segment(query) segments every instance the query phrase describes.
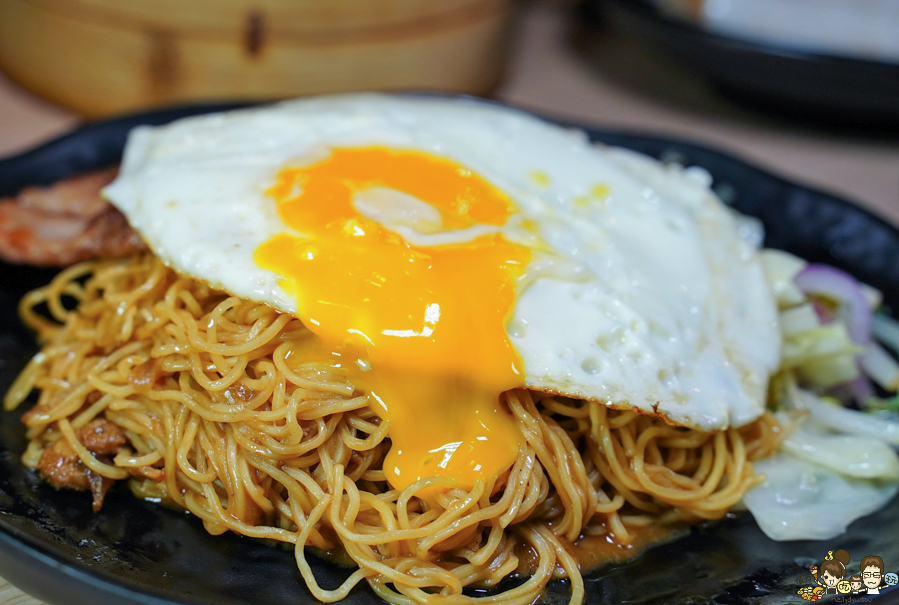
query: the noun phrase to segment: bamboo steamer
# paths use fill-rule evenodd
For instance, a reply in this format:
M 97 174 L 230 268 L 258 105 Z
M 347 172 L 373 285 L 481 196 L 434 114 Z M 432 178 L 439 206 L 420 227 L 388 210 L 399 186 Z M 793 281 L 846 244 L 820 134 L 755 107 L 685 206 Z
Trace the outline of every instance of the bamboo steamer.
M 22 85 L 47 98 L 91 117 L 158 105 L 199 100 L 266 99 L 355 90 L 391 90 L 406 89 L 485 93 L 496 83 L 504 63 L 510 0 L 0 0 L 0 67 Z

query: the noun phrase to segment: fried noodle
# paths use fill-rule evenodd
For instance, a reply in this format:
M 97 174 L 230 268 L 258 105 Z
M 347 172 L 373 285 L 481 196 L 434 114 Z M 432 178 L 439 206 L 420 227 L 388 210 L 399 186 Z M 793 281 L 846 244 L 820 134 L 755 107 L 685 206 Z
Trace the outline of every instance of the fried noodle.
M 199 517 L 212 535 L 227 531 L 294 544 L 297 564 L 312 594 L 322 602 L 338 601 L 364 579 L 381 598 L 396 604 L 452 604 L 484 599 L 462 591 L 467 587 L 492 588 L 512 574 L 530 575 L 524 582 L 486 597 L 493 603 L 525 605 L 536 600 L 552 578 L 568 578 L 574 604 L 582 603 L 584 584 L 573 553 L 583 536 L 606 534 L 617 543 L 629 544 L 642 526 L 721 518 L 759 480 L 750 463 L 779 448 L 780 429 L 769 413 L 747 426 L 709 433 L 669 425 L 661 418 L 526 390 L 508 391 L 501 397 L 526 439 L 512 468 L 500 477 L 486 477 L 468 491 L 442 479 L 424 479 L 401 492 L 391 489 L 380 466 L 389 448 L 388 427 L 339 371 L 326 363 L 293 363 L 291 352 L 314 336 L 297 319 L 267 306 L 230 296 L 199 281 L 176 274 L 150 253 L 126 259 L 84 262 L 60 273 L 50 284 L 23 297 L 19 311 L 44 344 L 7 393 L 5 407 L 12 410 L 38 389 L 37 405 L 24 416 L 29 442 L 23 461 L 36 468 L 43 452 L 58 439 L 67 440 L 86 469 L 109 480 L 127 479 L 136 496 L 160 498 Z M 359 568 L 335 591 L 319 587 L 307 561 L 304 546 L 347 555 Z M 128 444 L 112 458 L 96 455 L 79 442 L 78 431 L 96 419 L 105 419 L 123 430 Z M 436 502 L 427 503 L 415 494 L 436 486 Z

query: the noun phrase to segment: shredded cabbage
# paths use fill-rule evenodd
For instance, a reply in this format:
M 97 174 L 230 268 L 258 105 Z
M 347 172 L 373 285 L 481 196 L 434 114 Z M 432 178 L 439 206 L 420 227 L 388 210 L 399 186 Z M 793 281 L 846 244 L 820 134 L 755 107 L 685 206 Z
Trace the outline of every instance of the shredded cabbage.
M 747 492 L 742 502 L 755 518 L 760 528 L 773 540 L 830 539 L 846 531 L 851 521 L 882 508 L 899 491 L 899 456 L 894 449 L 899 443 L 899 363 L 877 340 L 899 353 L 899 322 L 884 315 L 870 315 L 883 300 L 879 291 L 842 277 L 839 271 L 825 266 L 809 266 L 803 259 L 785 253 L 766 249 L 762 256 L 766 274 L 781 311 L 779 318 L 783 341 L 781 369 L 770 379 L 769 403 L 788 432 L 778 454 L 755 463 L 755 470 L 765 476 L 765 481 Z M 816 284 L 830 287 L 840 300 L 825 299 L 813 287 L 806 288 L 813 296 L 807 296 L 793 281 L 798 274 L 815 270 Z M 853 410 L 827 394 L 850 395 L 865 411 Z M 873 398 L 869 378 L 893 395 L 885 398 Z

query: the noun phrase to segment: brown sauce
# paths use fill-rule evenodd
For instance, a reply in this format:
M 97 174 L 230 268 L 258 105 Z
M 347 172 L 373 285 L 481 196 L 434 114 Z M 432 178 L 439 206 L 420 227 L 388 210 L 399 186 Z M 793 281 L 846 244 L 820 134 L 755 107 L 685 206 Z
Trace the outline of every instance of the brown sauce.
M 582 537 L 575 544 L 567 545 L 567 549 L 577 562 L 582 573 L 586 573 L 608 563 L 620 563 L 628 561 L 636 557 L 649 547 L 655 545 L 669 542 L 685 535 L 689 530 L 688 525 L 669 525 L 653 524 L 648 526 L 636 528 L 629 527 L 631 542 L 627 544 L 618 543 L 609 533 Z
M 630 535 L 630 543 L 625 544 L 617 541 L 608 531 L 595 535 L 583 536 L 574 543 L 570 542 L 559 536 L 560 541 L 577 563 L 580 571 L 585 574 L 609 563 L 621 563 L 634 559 L 648 547 L 672 541 L 688 533 L 689 529 L 687 524 L 671 525 L 654 524 L 644 527 L 629 527 Z M 521 557 L 518 574 L 529 575 L 536 569 L 538 564 L 536 552 L 529 548 Z

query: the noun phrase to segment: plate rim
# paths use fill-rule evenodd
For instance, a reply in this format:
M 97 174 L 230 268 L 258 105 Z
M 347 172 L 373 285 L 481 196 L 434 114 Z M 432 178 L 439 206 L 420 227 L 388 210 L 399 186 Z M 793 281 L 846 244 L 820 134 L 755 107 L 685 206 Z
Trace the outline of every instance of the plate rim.
M 807 50 L 746 38 L 728 35 L 707 30 L 687 20 L 667 15 L 649 4 L 647 0 L 601 0 L 611 3 L 668 27 L 676 28 L 682 32 L 698 37 L 706 38 L 722 46 L 729 46 L 734 50 L 757 53 L 784 59 L 840 64 L 846 67 L 859 67 L 891 70 L 899 74 L 899 61 L 895 62 L 854 56 L 832 54 L 811 50 Z

